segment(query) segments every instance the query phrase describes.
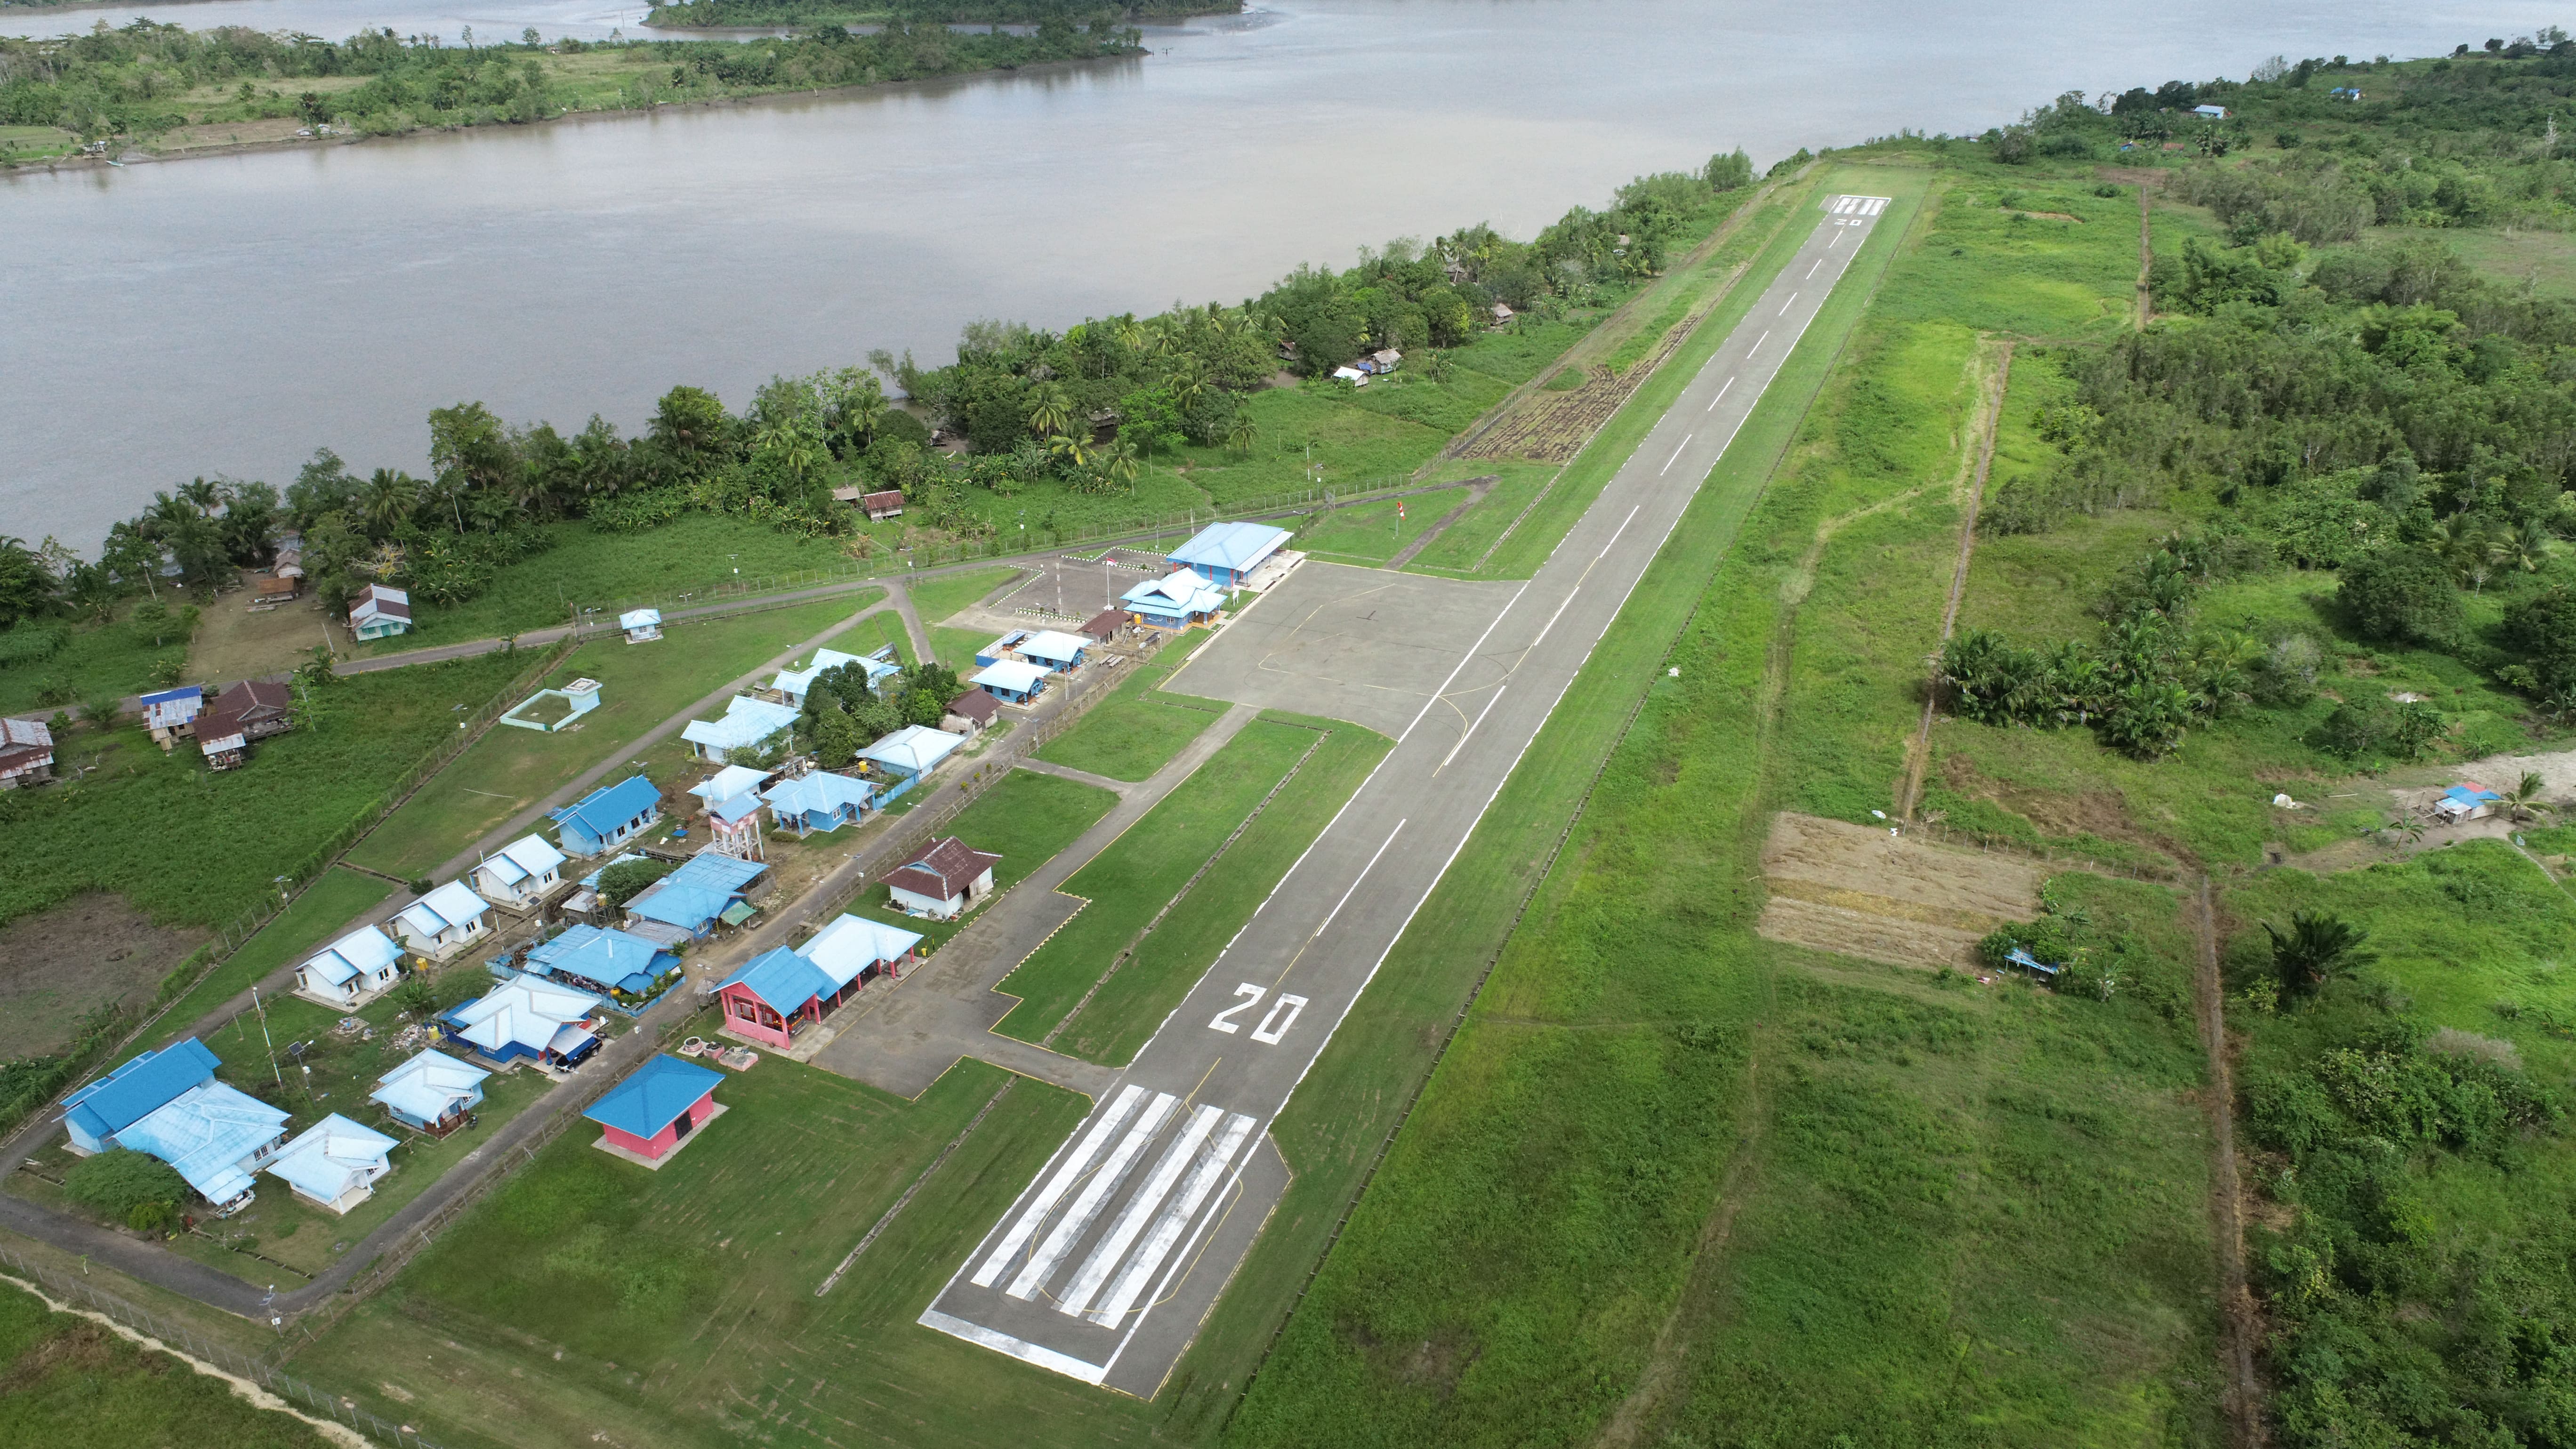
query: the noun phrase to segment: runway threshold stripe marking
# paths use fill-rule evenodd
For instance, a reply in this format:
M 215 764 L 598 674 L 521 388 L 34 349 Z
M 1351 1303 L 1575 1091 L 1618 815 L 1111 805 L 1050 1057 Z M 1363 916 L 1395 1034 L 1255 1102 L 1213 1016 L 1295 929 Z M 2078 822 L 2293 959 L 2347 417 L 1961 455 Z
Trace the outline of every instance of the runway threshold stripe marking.
M 1736 378 L 1731 375 L 1704 411 L 1705 412 L 1713 411 L 1715 407 L 1727 394 Z
M 1505 687 L 1498 686 L 1467 731 L 1435 770 L 1435 775 L 1446 768 L 1476 731 L 1492 708 L 1505 691 Z
M 991 1287 L 1077 1179 L 1096 1162 L 1113 1133 L 1123 1124 L 1143 1095 L 1142 1087 L 1130 1084 L 1122 1089 L 1073 1153 L 1061 1165 L 970 1281 L 979 1287 Z
M 1164 1204 L 1143 1244 L 1131 1258 L 1100 1304 L 1088 1315 L 1097 1324 L 1112 1327 L 1130 1310 L 1150 1279 L 1163 1267 L 1185 1226 L 1194 1218 L 1221 1176 L 1226 1172 L 1255 1126 L 1253 1117 L 1234 1113 L 1227 1118 L 1224 1132 L 1207 1151 L 1198 1152 L 1178 1195 Z
M 1092 1249 L 1078 1269 L 1074 1281 L 1055 1306 L 1065 1315 L 1078 1315 L 1085 1311 L 1126 1253 L 1225 1114 L 1222 1108 L 1204 1104 L 1194 1109 L 1180 1134 L 1168 1145 L 1141 1188 L 1131 1195 L 1109 1229 Z
M 995 1330 L 957 1318 L 933 1308 L 925 1311 L 917 1321 L 922 1325 L 1096 1386 L 1106 1377 L 1109 1365 L 1095 1365 Z
M 1196 1222 L 1161 1278 L 1156 1282 L 1150 1300 L 1138 1310 L 1116 1348 L 1101 1367 L 1103 1380 L 1112 1371 L 1152 1308 L 1168 1298 L 1173 1284 L 1186 1270 L 1201 1239 L 1225 1214 L 1217 1213 L 1197 1216 Z M 1242 1169 L 1238 1167 L 1227 1176 L 1222 1191 L 1233 1191 L 1242 1181 Z M 1247 1127 L 1252 1125 L 1248 1117 L 1245 1121 Z
M 1401 818 L 1385 840 L 1331 911 L 1313 934 L 1318 937 L 1330 926 L 1340 911 L 1366 878 L 1407 822 Z
M 1010 1296 L 1025 1300 L 1034 1296 L 1098 1214 L 1110 1191 L 1122 1181 L 1137 1154 L 1156 1136 L 1178 1102 L 1170 1093 L 1158 1093 L 1061 1219 L 1005 1290 Z
M 1673 463 L 1677 461 L 1683 450 L 1691 440 L 1692 434 L 1686 434 L 1685 438 L 1677 446 L 1673 453 L 1659 473 L 1659 477 L 1662 473 L 1668 472 Z

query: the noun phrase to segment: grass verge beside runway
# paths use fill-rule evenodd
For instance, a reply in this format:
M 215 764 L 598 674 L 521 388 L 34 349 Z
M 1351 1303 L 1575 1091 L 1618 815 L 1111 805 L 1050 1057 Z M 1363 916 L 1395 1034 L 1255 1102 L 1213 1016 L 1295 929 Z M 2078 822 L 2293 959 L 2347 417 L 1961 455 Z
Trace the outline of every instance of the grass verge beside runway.
M 910 580 L 909 586 L 916 612 L 926 625 L 936 625 L 977 602 L 1020 573 L 1016 566 L 998 565 Z
M 1007 890 L 1070 845 L 1117 805 L 1117 796 L 1098 786 L 1016 769 L 988 789 L 948 824 L 943 833 L 956 836 L 971 848 L 1003 857 L 994 869 L 996 890 Z M 925 953 L 944 944 L 975 917 L 946 922 L 908 916 L 893 907 L 888 887 L 880 880 L 865 884 L 843 910 L 923 935 Z
M 632 646 L 616 635 L 581 644 L 544 684 L 555 688 L 582 676 L 602 682 L 601 704 L 573 730 L 549 733 L 497 725 L 431 780 L 349 854 L 350 863 L 405 879 L 423 876 L 580 772 L 622 751 L 672 714 L 758 664 L 882 598 L 881 591 L 871 590 L 781 609 L 699 623 L 681 622 L 668 626 L 663 641 Z
M 993 1030 L 1026 1041 L 1039 1042 L 1059 1023 L 1145 927 L 1217 851 L 1317 740 L 1313 730 L 1256 719 L 1058 889 L 1089 903 L 996 986 L 1000 992 L 1022 999 Z
M 1129 1062 L 1371 772 L 1393 744 L 1382 735 L 1345 722 L 1267 712 L 1256 724 L 1321 732 L 1321 743 L 1254 821 L 1069 1024 L 1054 1046 L 1058 1051 L 1116 1066 Z
M 1150 660 L 1136 665 L 1110 698 L 1094 706 L 1081 720 L 1035 753 L 1039 760 L 1124 781 L 1144 781 L 1171 760 L 1227 710 L 1226 703 L 1161 691 L 1159 687 L 1210 634 L 1207 629 L 1192 629 L 1167 642 Z

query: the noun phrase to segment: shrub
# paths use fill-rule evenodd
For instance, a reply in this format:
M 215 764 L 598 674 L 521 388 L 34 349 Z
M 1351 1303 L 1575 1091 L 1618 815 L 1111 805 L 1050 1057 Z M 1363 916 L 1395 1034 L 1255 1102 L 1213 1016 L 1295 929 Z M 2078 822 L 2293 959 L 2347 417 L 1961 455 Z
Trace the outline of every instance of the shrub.
M 2316 729 L 2312 738 L 2319 747 L 2352 761 L 2381 756 L 2406 760 L 2418 759 L 2447 731 L 2447 722 L 2436 708 L 2419 701 L 2399 706 L 2374 697 L 2340 704 Z
M 65 1174 L 65 1196 L 110 1218 L 141 1228 L 156 1226 L 167 1219 L 155 1217 L 148 1223 L 136 1219 L 155 1207 L 171 1213 L 191 1190 L 175 1169 L 157 1159 L 136 1151 L 116 1149 L 82 1159 Z
M 2418 549 L 2392 549 L 2363 557 L 2343 569 L 2337 597 L 2358 631 L 2370 639 L 2391 642 L 2438 642 L 2456 634 L 2462 610 L 2448 567 L 2436 556 Z
M 600 873 L 598 890 L 604 901 L 612 905 L 622 905 L 649 886 L 671 872 L 674 867 L 665 862 L 647 859 L 639 859 L 611 864 Z

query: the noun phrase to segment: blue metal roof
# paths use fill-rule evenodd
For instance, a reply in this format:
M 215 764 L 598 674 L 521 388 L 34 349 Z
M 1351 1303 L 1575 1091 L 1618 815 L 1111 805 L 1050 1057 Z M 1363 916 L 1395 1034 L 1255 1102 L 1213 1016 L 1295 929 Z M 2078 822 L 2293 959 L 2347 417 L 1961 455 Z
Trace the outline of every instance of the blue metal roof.
M 679 958 L 652 941 L 621 931 L 580 923 L 551 940 L 530 949 L 527 959 L 532 966 L 545 970 L 566 970 L 592 981 L 614 985 L 626 991 L 638 991 Z
M 767 869 L 765 863 L 701 852 L 627 905 L 631 913 L 695 931 L 703 930 L 739 896 L 743 888 Z
M 594 837 L 603 837 L 614 833 L 636 816 L 658 808 L 662 794 L 640 773 L 612 786 L 603 787 L 570 806 L 550 812 L 551 819 L 577 826 Z
M 92 1137 L 104 1139 L 151 1114 L 189 1090 L 211 1079 L 219 1061 L 213 1053 L 192 1037 L 155 1052 L 146 1050 L 105 1076 L 82 1087 L 65 1099 L 67 1121 L 74 1122 Z
M 1235 570 L 1249 569 L 1289 540 L 1291 536 L 1286 530 L 1251 522 L 1226 522 L 1211 525 L 1174 550 L 1166 559 L 1177 564 Z
M 666 1054 L 657 1054 L 583 1113 L 585 1118 L 647 1140 L 657 1136 L 723 1080 L 721 1073 Z
M 281 1136 L 289 1114 L 220 1082 L 210 1081 L 195 1087 L 118 1133 L 118 1145 L 153 1156 L 169 1164 L 202 1195 L 215 1204 L 225 1204 L 253 1186 L 241 1163 L 265 1144 Z
M 719 983 L 718 991 L 740 984 L 763 1003 L 784 1014 L 796 1012 L 813 999 L 838 989 L 840 983 L 790 948 L 779 947 L 750 960 Z
M 202 686 L 185 686 L 139 696 L 138 703 L 145 706 L 202 697 Z
M 826 772 L 817 772 L 772 786 L 765 794 L 767 803 L 782 814 L 799 815 L 809 811 L 830 812 L 844 805 L 866 806 L 875 792 L 874 787 L 866 782 Z

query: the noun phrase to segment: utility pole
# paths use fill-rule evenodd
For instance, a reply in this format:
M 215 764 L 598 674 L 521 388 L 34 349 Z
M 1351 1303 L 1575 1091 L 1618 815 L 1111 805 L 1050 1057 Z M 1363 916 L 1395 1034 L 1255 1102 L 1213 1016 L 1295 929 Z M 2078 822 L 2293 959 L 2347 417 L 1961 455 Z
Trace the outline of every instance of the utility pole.
M 283 1090 L 283 1081 L 282 1074 L 275 1061 L 275 1051 L 273 1041 L 265 1015 L 264 1005 L 260 1000 L 256 984 L 251 987 L 255 1012 L 259 1015 L 263 1031 L 263 1039 L 272 1068 L 273 1075 L 282 1094 Z

